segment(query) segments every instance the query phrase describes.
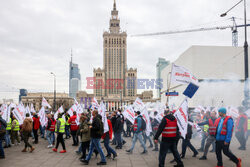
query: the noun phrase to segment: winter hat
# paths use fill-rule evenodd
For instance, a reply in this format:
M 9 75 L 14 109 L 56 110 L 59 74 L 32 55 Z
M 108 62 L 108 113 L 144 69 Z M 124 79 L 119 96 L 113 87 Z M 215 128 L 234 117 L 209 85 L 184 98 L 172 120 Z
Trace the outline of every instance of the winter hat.
M 136 111 L 137 114 L 140 115 L 140 111 Z
M 227 111 L 226 108 L 223 107 L 219 109 L 218 112 L 220 112 L 224 114 L 226 114 Z

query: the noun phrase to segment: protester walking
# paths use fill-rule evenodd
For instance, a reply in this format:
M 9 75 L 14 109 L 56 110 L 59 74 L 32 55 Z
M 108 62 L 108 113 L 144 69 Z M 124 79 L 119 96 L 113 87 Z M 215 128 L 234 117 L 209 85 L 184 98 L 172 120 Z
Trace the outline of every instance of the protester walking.
M 9 117 L 9 122 L 7 122 L 6 132 L 5 137 L 5 144 L 4 148 L 12 147 L 11 146 L 11 142 L 10 138 L 11 132 L 12 119 L 10 118 Z
M 144 130 L 142 126 L 143 123 L 142 122 L 144 121 L 141 115 L 140 116 L 140 111 L 136 111 L 138 112 L 135 112 L 135 118 L 136 116 L 135 121 L 133 126 L 134 128 L 134 134 L 132 142 L 132 145 L 130 149 L 128 150 L 126 150 L 126 152 L 131 153 L 133 153 L 133 150 L 135 146 L 137 139 L 139 139 L 139 141 L 144 150 L 141 154 L 143 154 L 147 153 L 147 150 L 145 144 L 143 140 L 142 131 Z
M 226 112 L 227 112 L 226 108 L 220 108 L 218 111 L 220 116 L 221 117 L 216 120 L 216 149 L 217 163 L 217 167 L 223 167 L 222 156 L 222 150 L 224 154 L 238 166 L 236 167 L 241 167 L 241 159 L 236 157 L 231 151 L 229 151 L 230 142 L 231 142 L 233 128 L 234 124 L 233 120 L 230 116 L 226 116 Z
M 21 151 L 23 152 L 27 152 L 27 148 L 29 147 L 30 148 L 30 152 L 33 152 L 35 148 L 29 143 L 29 138 L 31 135 L 32 130 L 33 126 L 33 122 L 31 117 L 30 119 L 29 117 L 30 116 L 28 112 L 26 115 L 26 117 L 23 122 L 22 128 L 21 130 L 23 134 L 24 144 L 25 142 L 25 148 Z
M 51 114 L 48 114 L 48 121 L 46 129 L 47 131 L 47 132 L 48 148 L 52 148 L 53 146 L 54 140 L 54 136 L 56 121 L 54 118 L 52 118 Z
M 64 141 L 63 135 L 65 132 L 65 121 L 62 117 L 62 114 L 58 114 L 58 119 L 56 123 L 56 127 L 55 132 L 57 133 L 57 137 L 56 146 L 57 147 L 53 148 L 54 153 L 55 151 L 56 153 L 59 146 L 59 144 L 60 142 L 63 148 L 63 150 L 59 152 L 62 153 L 66 153 L 66 149 Z
M 75 111 L 74 110 L 73 114 L 68 121 L 68 122 L 70 125 L 70 129 L 73 141 L 73 142 L 72 146 L 78 146 L 79 142 L 78 136 L 77 135 L 78 125 L 76 123 L 77 116 Z
M 239 150 L 246 150 L 246 143 L 248 127 L 248 118 L 246 114 L 244 113 L 244 109 L 243 107 L 239 107 L 239 116 L 236 121 L 236 126 L 235 131 L 236 129 L 236 133 L 235 135 L 240 144 Z
M 159 158 L 159 167 L 164 167 L 166 155 L 167 154 L 169 149 L 170 149 L 173 155 L 175 160 L 177 163 L 178 164 L 173 166 L 176 167 L 184 167 L 183 162 L 182 162 L 179 154 L 177 149 L 176 142 L 178 138 L 179 132 L 179 130 L 177 126 L 177 121 L 175 117 L 168 111 L 166 114 L 166 116 L 164 116 L 161 122 L 154 138 L 155 142 L 158 143 L 158 139 L 161 134 L 162 134 L 162 141 L 160 145 Z
M 97 110 L 94 110 L 92 113 L 93 119 L 92 126 L 88 127 L 92 130 L 90 131 L 91 139 L 90 146 L 88 155 L 86 159 L 82 162 L 86 165 L 88 165 L 89 161 L 91 158 L 92 154 L 94 150 L 95 147 L 99 153 L 101 157 L 101 161 L 96 164 L 99 165 L 106 165 L 106 159 L 100 144 L 100 140 L 102 135 L 104 131 L 103 122 L 102 124 L 102 119 L 101 115 L 99 115 Z
M 81 161 L 84 161 L 86 158 L 86 151 L 89 150 L 90 142 L 90 128 L 89 128 L 91 124 L 88 119 L 87 116 L 82 115 L 80 119 L 80 123 L 79 130 L 81 138 L 81 144 L 82 148 L 81 146 L 82 156 L 80 158 Z
M 214 145 L 212 151 L 210 152 L 215 152 L 215 145 L 216 137 L 215 139 L 216 129 L 216 121 L 217 117 L 216 116 L 216 112 L 213 111 L 211 114 L 211 118 L 208 120 L 204 122 L 198 123 L 197 125 L 201 126 L 207 124 L 209 125 L 209 135 L 206 141 L 206 143 L 204 151 L 203 156 L 198 159 L 201 160 L 205 160 L 207 159 L 207 155 L 209 148 L 211 144 Z
M 13 114 L 13 118 L 11 130 L 11 142 L 13 146 L 15 143 L 15 139 L 17 142 L 17 144 L 20 144 L 19 133 L 18 135 L 20 128 L 19 123 L 15 116 Z
M 39 118 L 36 113 L 33 113 L 33 131 L 34 137 L 35 139 L 34 144 L 38 144 L 38 130 L 40 126 L 40 122 Z

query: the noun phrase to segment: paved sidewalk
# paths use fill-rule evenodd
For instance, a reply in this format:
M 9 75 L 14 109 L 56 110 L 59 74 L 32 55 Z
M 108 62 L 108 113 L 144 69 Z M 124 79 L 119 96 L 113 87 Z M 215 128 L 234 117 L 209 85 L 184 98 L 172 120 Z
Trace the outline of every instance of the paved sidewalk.
M 47 148 L 47 142 L 43 139 L 39 138 L 40 142 L 38 145 L 35 145 L 36 149 L 33 153 L 22 153 L 21 151 L 24 146 L 24 142 L 20 145 L 5 149 L 6 159 L 0 161 L 0 167 L 68 167 L 72 166 L 77 167 L 83 166 L 83 164 L 78 160 L 79 156 L 75 153 L 76 147 L 71 146 L 73 140 L 71 139 L 66 140 L 67 153 L 63 154 L 58 153 L 54 153 L 52 150 Z M 148 154 L 144 155 L 141 155 L 142 149 L 140 146 L 139 142 L 137 143 L 133 153 L 129 155 L 124 151 L 131 146 L 131 142 L 132 138 L 124 138 L 127 142 L 122 150 L 117 150 L 118 156 L 116 160 L 108 159 L 106 166 L 111 167 L 154 167 L 158 166 L 158 152 L 153 152 L 150 147 Z M 193 158 L 191 151 L 187 150 L 186 158 L 183 160 L 185 167 L 212 167 L 216 166 L 216 158 L 215 153 L 208 153 L 208 160 L 204 161 L 198 160 L 202 153 L 199 154 L 197 158 Z M 231 146 L 231 149 L 234 154 L 241 157 L 243 161 L 243 167 L 248 167 L 250 163 L 250 144 L 249 140 L 247 145 L 249 148 L 247 151 L 241 151 L 237 150 L 238 144 L 234 138 L 232 142 L 233 144 L 237 143 L 237 146 Z M 100 155 L 96 159 L 94 154 L 88 166 L 90 167 L 97 166 L 96 163 L 100 161 Z M 223 155 L 224 163 L 224 167 L 235 167 L 234 163 L 224 156 Z M 168 154 L 166 160 L 165 166 L 172 166 L 174 165 L 168 162 L 173 159 L 172 154 Z M 192 141 L 197 149 L 199 148 L 200 142 L 197 137 L 197 139 Z M 61 146 L 59 146 L 59 151 L 61 150 Z M 105 155 L 107 151 L 104 149 Z M 146 145 L 149 145 L 148 141 Z

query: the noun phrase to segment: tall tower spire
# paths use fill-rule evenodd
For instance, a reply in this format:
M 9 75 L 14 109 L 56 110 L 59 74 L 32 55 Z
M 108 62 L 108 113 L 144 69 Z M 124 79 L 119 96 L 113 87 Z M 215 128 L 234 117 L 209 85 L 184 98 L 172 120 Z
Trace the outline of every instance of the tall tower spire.
M 116 0 L 114 0 L 113 9 L 115 12 L 116 10 Z

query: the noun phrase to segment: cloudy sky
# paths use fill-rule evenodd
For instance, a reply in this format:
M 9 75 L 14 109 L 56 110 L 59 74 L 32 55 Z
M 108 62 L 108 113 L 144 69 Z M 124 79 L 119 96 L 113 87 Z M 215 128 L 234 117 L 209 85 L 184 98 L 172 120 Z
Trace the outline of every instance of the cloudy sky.
M 73 61 L 79 64 L 82 77 L 82 89 L 86 89 L 86 77 L 93 76 L 93 67 L 102 67 L 103 63 L 102 46 L 102 33 L 108 29 L 111 9 L 112 11 L 113 0 L 9 0 L 7 1 L 1 1 L 0 10 L 0 100 L 3 98 L 14 98 L 16 101 L 18 93 L 16 91 L 20 88 L 25 88 L 33 92 L 44 91 L 48 92 L 53 91 L 53 78 L 50 73 L 52 70 L 57 76 L 57 89 L 61 92 L 68 92 L 68 78 L 70 54 L 70 49 L 73 48 Z M 193 0 L 117 0 L 117 7 L 121 21 L 121 28 L 130 35 L 134 34 L 176 30 L 204 27 L 223 26 L 232 24 L 230 17 L 234 16 L 237 17 L 237 24 L 243 24 L 243 3 L 234 9 L 225 18 L 220 18 L 219 15 L 234 5 L 239 0 L 203 0 L 201 1 Z M 155 78 L 156 74 L 156 65 L 158 57 L 162 57 L 167 59 L 173 61 L 182 53 L 192 45 L 212 45 L 231 46 L 231 29 L 221 31 L 201 32 L 148 37 L 128 37 L 128 67 L 138 68 L 138 78 Z M 239 45 L 242 46 L 244 41 L 243 36 L 243 28 L 239 29 Z M 250 4 L 248 1 L 247 8 L 249 9 L 247 15 L 250 16 Z

